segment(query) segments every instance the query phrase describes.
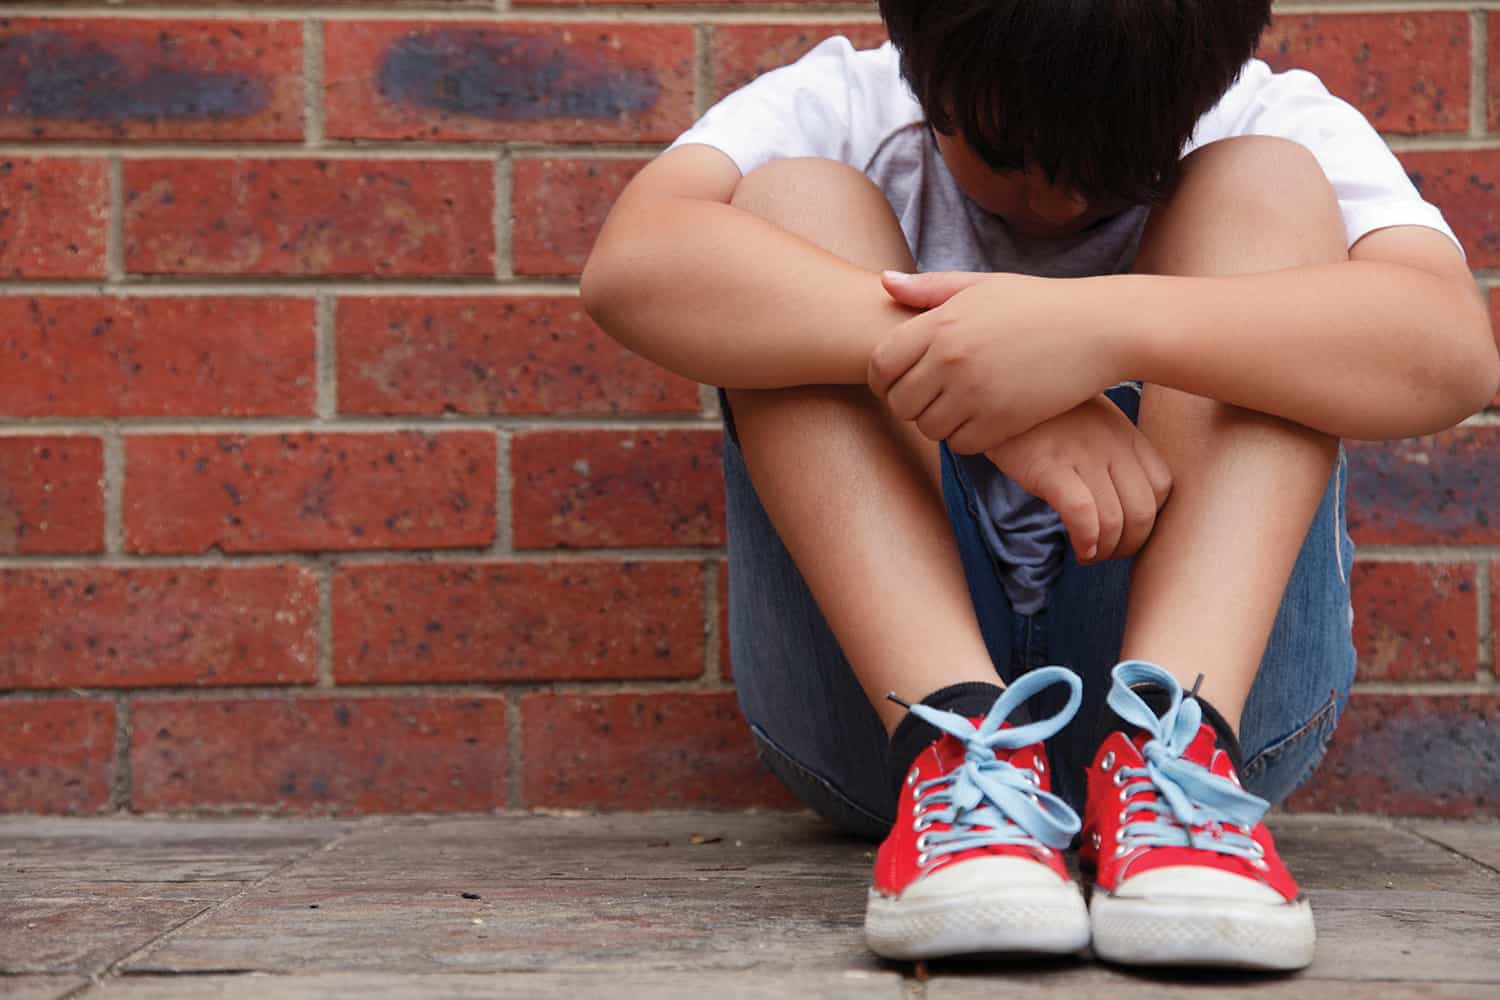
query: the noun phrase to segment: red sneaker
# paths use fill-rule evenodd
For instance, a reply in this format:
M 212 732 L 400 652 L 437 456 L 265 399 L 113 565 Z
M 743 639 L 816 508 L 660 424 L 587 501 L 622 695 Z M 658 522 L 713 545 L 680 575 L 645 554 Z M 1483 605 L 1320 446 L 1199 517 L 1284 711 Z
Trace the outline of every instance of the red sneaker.
M 907 709 L 945 733 L 918 756 L 905 778 L 894 827 L 878 851 L 864 925 L 868 947 L 883 957 L 909 960 L 978 953 L 1068 954 L 1082 950 L 1090 940 L 1088 915 L 1079 886 L 1070 878 L 1060 856 L 1080 827 L 1078 816 L 1063 800 L 1053 795 L 1042 741 L 1062 728 L 1077 712 L 1082 686 L 1075 674 L 1059 666 L 1030 671 L 1008 688 L 985 717 L 973 719 L 915 704 Z M 1058 683 L 1069 684 L 1072 695 L 1065 709 L 1049 719 L 1018 726 L 1006 725 L 1006 717 L 1034 693 Z
M 1302 969 L 1313 961 L 1315 934 L 1311 909 L 1277 854 L 1272 837 L 1260 820 L 1269 803 L 1243 790 L 1228 754 L 1218 747 L 1214 728 L 1201 722 L 1201 708 L 1164 669 L 1140 661 L 1117 665 L 1108 704 L 1124 719 L 1143 730 L 1132 739 L 1117 730 L 1102 743 L 1089 770 L 1080 864 L 1094 871 L 1095 886 L 1090 903 L 1094 953 L 1104 959 L 1128 964 L 1216 966 L 1276 970 Z M 1156 683 L 1171 692 L 1171 708 L 1159 718 L 1130 687 L 1143 682 Z

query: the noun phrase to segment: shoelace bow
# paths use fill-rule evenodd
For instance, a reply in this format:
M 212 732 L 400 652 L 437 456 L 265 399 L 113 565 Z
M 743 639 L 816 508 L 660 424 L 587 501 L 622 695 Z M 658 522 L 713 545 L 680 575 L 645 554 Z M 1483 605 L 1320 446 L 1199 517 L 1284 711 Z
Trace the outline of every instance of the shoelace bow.
M 1270 804 L 1182 755 L 1199 732 L 1203 712 L 1195 698 L 1184 698 L 1180 685 L 1165 669 L 1143 661 L 1131 661 L 1115 667 L 1108 705 L 1124 720 L 1152 736 L 1140 750 L 1147 763 L 1144 768 L 1120 768 L 1127 803 L 1121 815 L 1129 820 L 1121 827 L 1122 851 L 1141 846 L 1185 846 L 1258 860 L 1264 851 L 1249 835 Z M 1171 706 L 1159 718 L 1130 685 L 1153 682 L 1171 692 Z M 1129 801 L 1131 797 L 1148 790 L 1156 793 L 1157 801 Z
M 1039 788 L 1036 772 L 1018 767 L 996 757 L 995 750 L 1016 750 L 1052 736 L 1071 720 L 1081 703 L 1081 681 L 1070 671 L 1059 666 L 1030 671 L 1008 687 L 978 727 L 961 715 L 917 704 L 907 710 L 963 743 L 966 757 L 960 766 L 942 776 L 915 785 L 920 831 L 940 821 L 950 829 L 923 833 L 925 855 L 935 857 L 974 848 L 998 845 L 1044 846 L 1059 850 L 1067 847 L 1081 826 L 1078 815 L 1060 798 Z M 1062 710 L 1050 718 L 1002 729 L 1009 715 L 1032 696 L 1059 683 L 1070 686 L 1070 699 Z

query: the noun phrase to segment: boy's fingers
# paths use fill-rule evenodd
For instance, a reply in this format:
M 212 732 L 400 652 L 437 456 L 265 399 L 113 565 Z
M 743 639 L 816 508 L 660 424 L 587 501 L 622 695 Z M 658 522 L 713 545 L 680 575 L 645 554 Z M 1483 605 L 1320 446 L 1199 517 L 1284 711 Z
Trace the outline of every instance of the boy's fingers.
M 893 385 L 921 360 L 929 347 L 931 336 L 926 324 L 920 323 L 921 317 L 916 317 L 901 324 L 872 351 L 867 370 L 867 383 L 877 398 L 886 399 Z
M 1107 466 L 1086 464 L 1077 468 L 1079 475 L 1092 494 L 1097 515 L 1098 533 L 1096 560 L 1102 561 L 1113 558 L 1124 530 L 1125 516 L 1123 505 Z
M 1157 511 L 1163 506 L 1171 492 L 1172 482 L 1172 475 L 1170 467 L 1160 455 L 1150 440 L 1143 434 L 1138 434 L 1135 443 L 1135 452 L 1140 461 L 1141 468 L 1154 495 Z
M 885 270 L 882 274 L 882 285 L 890 296 L 900 304 L 919 309 L 933 308 L 945 302 L 955 294 L 983 279 L 985 275 L 972 272 L 936 272 L 913 274 Z
M 1053 464 L 1038 476 L 1038 494 L 1056 510 L 1061 518 L 1080 561 L 1092 561 L 1098 554 L 1099 526 L 1097 510 L 1093 494 L 1073 467 Z
M 936 402 L 942 393 L 942 384 L 927 369 L 922 363 L 918 362 L 887 389 L 886 401 L 892 414 L 901 420 L 915 421 Z
M 918 430 L 930 440 L 937 442 L 943 441 L 956 432 L 966 421 L 968 416 L 950 393 L 940 392 L 928 407 L 919 414 L 915 421 Z
M 1158 505 L 1154 489 L 1145 470 L 1127 459 L 1124 463 L 1111 465 L 1110 474 L 1124 511 L 1124 529 L 1114 554 L 1116 558 L 1134 555 L 1143 546 L 1154 526 Z

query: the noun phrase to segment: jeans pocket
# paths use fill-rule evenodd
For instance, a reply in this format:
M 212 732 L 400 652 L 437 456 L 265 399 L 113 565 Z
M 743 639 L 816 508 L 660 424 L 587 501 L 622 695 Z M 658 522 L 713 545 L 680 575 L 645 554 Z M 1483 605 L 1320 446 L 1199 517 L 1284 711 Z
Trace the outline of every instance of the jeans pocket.
M 1342 711 L 1342 707 L 1336 692 L 1330 691 L 1328 699 L 1313 716 L 1289 734 L 1273 742 L 1246 762 L 1243 775 L 1247 789 L 1276 805 L 1288 797 L 1310 778 L 1324 757 Z

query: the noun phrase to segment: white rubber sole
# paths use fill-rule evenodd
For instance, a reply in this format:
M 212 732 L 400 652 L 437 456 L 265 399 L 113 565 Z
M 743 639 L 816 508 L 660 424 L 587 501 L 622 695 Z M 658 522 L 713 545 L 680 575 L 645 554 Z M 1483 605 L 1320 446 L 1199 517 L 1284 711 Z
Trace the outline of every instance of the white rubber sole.
M 1121 964 L 1163 966 L 1201 966 L 1269 970 L 1294 970 L 1304 968 L 1313 961 L 1316 937 L 1311 909 L 1306 900 L 1277 904 L 1196 898 L 1146 898 L 1116 897 L 1096 889 L 1090 903 L 1094 955 Z
M 936 900 L 902 901 L 869 890 L 865 926 L 866 943 L 876 954 L 889 959 L 914 960 L 977 954 L 1062 955 L 1080 952 L 1090 943 L 1089 912 L 1075 883 L 1050 888 L 1028 888 L 1000 895 L 992 892 L 950 896 Z

